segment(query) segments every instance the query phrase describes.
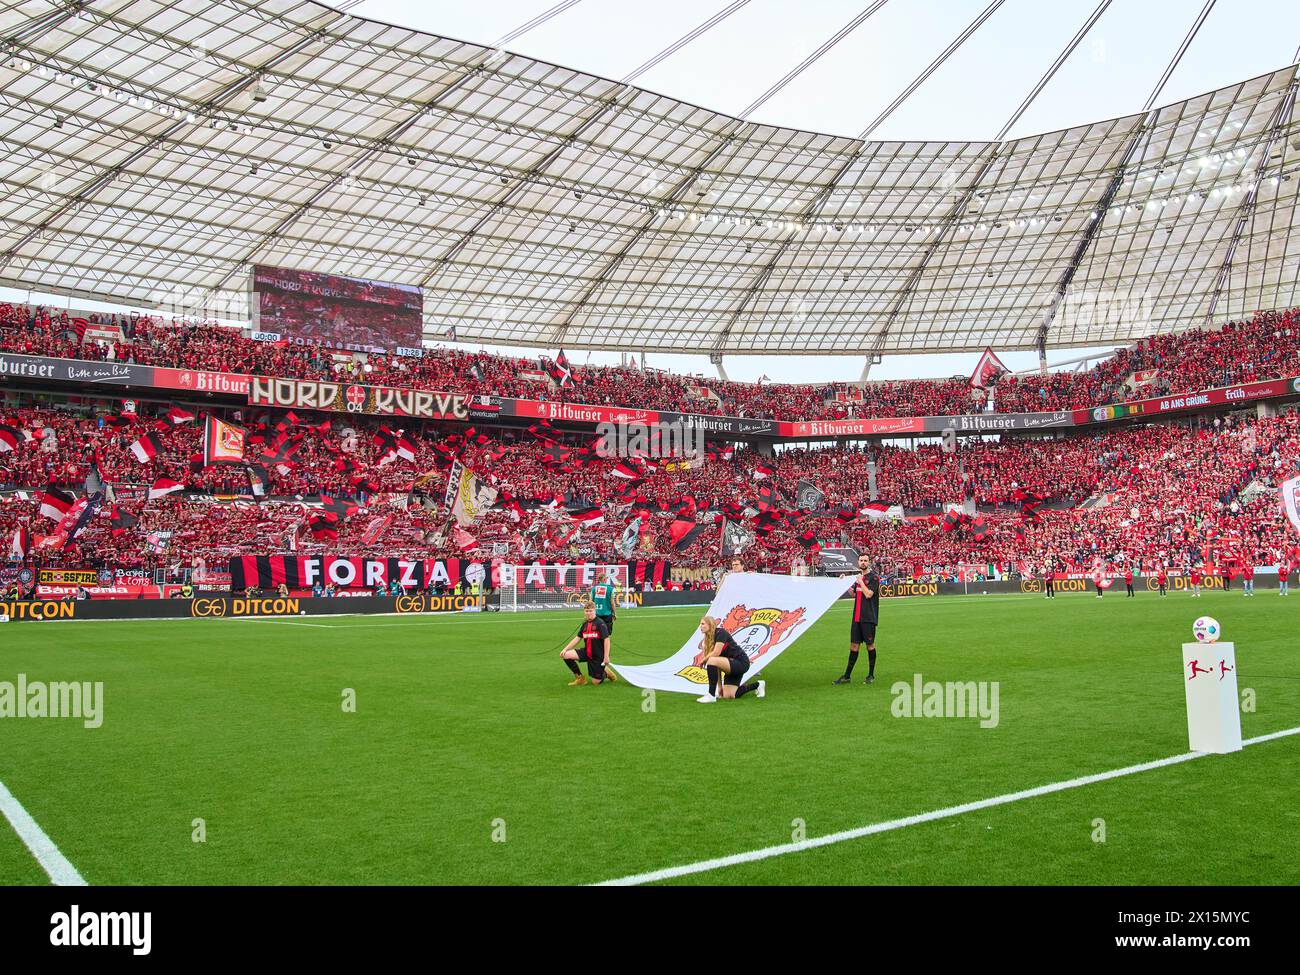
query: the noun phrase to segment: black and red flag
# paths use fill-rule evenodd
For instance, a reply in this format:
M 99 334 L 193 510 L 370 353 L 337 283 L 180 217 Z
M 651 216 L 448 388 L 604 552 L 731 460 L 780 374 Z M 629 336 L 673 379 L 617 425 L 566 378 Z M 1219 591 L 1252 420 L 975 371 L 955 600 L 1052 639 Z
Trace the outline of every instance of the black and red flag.
M 139 524 L 139 518 L 125 511 L 121 510 L 119 506 L 115 505 L 111 508 L 110 519 L 110 533 L 115 539 Z
M 40 514 L 57 522 L 61 520 L 73 506 L 75 499 L 71 493 L 63 491 L 51 485 L 46 490 L 41 500 Z
M 480 447 L 488 445 L 491 441 L 490 437 L 482 433 L 478 432 L 474 426 L 470 426 L 464 431 L 463 438 L 465 443 Z
M 594 525 L 603 523 L 604 519 L 603 509 L 598 506 L 585 506 L 568 511 L 568 513 L 571 518 L 585 525 Z
M 184 485 L 169 478 L 165 477 L 158 477 L 149 488 L 148 495 L 148 500 L 157 500 L 170 494 L 183 490 Z
M 546 464 L 557 465 L 567 463 L 572 453 L 570 449 L 562 445 L 553 443 L 542 452 L 542 462 Z
M 817 534 L 814 530 L 810 528 L 801 533 L 796 536 L 796 540 L 801 546 L 810 551 L 820 549 Z
M 300 438 L 287 437 L 279 438 L 262 451 L 258 458 L 264 465 L 286 465 L 295 463 L 294 458 L 302 446 Z
M 670 536 L 673 541 L 673 549 L 678 552 L 683 552 L 698 541 L 702 535 L 713 527 L 712 523 L 688 521 L 679 519 L 674 521 L 670 528 Z
M 162 450 L 162 440 L 156 432 L 148 432 L 131 444 L 129 450 L 136 460 L 142 464 L 151 462 Z
M 335 498 L 329 495 L 321 494 L 320 499 L 321 510 L 333 513 L 341 519 L 345 519 L 356 514 L 359 509 L 357 502 L 350 498 Z
M 562 348 L 554 361 L 547 364 L 547 372 L 559 387 L 566 387 L 574 384 L 574 375 L 567 356 Z
M 609 476 L 630 481 L 638 480 L 641 476 L 641 472 L 637 467 L 626 461 L 618 460 L 609 471 Z
M 528 427 L 527 431 L 537 439 L 547 444 L 553 443 L 554 439 L 552 435 L 556 433 L 549 421 L 542 419 Z
M 0 453 L 12 451 L 17 451 L 17 446 L 25 440 L 21 427 L 5 422 L 0 422 Z
M 338 541 L 338 526 L 340 519 L 339 515 L 332 511 L 321 510 L 310 514 L 307 519 L 307 526 L 316 541 Z

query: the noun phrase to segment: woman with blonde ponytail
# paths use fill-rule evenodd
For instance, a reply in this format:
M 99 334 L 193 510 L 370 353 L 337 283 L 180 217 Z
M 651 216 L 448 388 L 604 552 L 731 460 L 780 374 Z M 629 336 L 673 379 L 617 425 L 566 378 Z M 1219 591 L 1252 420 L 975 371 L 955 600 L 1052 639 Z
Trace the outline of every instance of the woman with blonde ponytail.
M 750 665 L 749 657 L 728 631 L 721 627 L 717 619 L 706 615 L 701 621 L 699 628 L 702 634 L 701 651 L 694 659 L 695 666 L 707 668 L 709 683 L 709 692 L 696 700 L 700 703 L 714 703 L 718 698 L 718 683 L 720 675 L 725 675 L 721 695 L 725 699 L 734 699 L 753 691 L 759 699 L 765 697 L 765 681 L 754 681 L 744 685 L 739 684 Z

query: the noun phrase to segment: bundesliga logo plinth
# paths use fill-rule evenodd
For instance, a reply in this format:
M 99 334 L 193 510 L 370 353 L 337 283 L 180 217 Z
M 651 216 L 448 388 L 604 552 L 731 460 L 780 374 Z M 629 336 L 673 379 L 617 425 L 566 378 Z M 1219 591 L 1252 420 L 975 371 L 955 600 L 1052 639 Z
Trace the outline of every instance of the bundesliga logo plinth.
M 1224 753 L 1240 751 L 1242 747 L 1239 704 L 1234 643 L 1183 643 L 1183 670 L 1190 751 L 1207 753 Z

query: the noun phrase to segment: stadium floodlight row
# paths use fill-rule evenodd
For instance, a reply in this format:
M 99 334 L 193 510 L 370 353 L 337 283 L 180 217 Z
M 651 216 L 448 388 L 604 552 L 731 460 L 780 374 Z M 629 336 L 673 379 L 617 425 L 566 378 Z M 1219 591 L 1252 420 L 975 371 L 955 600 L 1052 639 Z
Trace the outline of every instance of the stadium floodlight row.
M 1295 65 L 1147 112 L 1002 142 L 873 142 L 746 122 L 617 82 L 497 50 L 361 19 L 317 3 L 241 4 L 220 0 L 129 0 L 111 9 L 27 2 L 0 11 L 0 33 L 10 39 L 0 64 L 1 137 L 10 148 L 0 159 L 0 282 L 153 306 L 247 310 L 245 293 L 253 264 L 308 268 L 424 288 L 425 336 L 531 346 L 726 353 L 813 354 L 1098 345 L 1295 303 L 1296 209 Z

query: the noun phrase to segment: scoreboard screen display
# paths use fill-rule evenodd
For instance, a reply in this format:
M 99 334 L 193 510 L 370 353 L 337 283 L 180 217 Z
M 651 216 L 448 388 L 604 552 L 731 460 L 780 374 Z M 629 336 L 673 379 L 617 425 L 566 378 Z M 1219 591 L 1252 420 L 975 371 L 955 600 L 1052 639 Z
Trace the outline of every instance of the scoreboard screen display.
M 253 268 L 252 289 L 253 330 L 258 336 L 352 351 L 383 352 L 420 350 L 423 328 L 423 294 L 419 287 L 307 271 L 258 265 Z

